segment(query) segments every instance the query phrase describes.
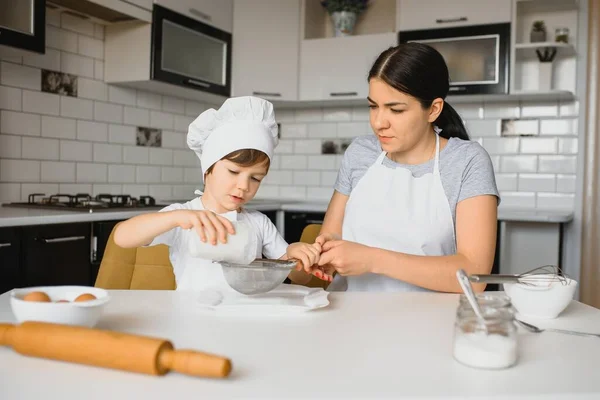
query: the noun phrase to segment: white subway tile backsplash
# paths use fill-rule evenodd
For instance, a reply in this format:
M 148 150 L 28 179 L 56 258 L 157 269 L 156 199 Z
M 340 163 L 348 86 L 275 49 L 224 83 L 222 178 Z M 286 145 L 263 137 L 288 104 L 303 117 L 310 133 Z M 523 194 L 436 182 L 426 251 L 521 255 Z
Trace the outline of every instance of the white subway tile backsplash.
M 173 148 L 182 149 L 187 147 L 186 142 L 186 135 L 182 133 L 173 131 L 163 130 L 162 133 L 162 148 Z
M 346 121 L 350 121 L 352 116 L 352 110 L 348 108 L 327 108 L 323 110 L 323 120 L 326 121 L 331 122 Z
M 202 182 L 202 172 L 200 168 L 198 167 L 193 168 L 189 167 L 185 167 L 187 168 L 184 168 L 184 181 L 187 182 L 198 182 L 198 183 Z
M 83 98 L 104 101 L 108 100 L 108 86 L 103 82 L 96 80 L 89 79 L 85 78 L 78 78 L 78 97 Z
M 500 192 L 511 191 L 517 191 L 518 186 L 517 185 L 517 173 L 496 173 L 495 175 L 497 187 Z
M 92 187 L 92 195 L 95 196 L 99 194 L 124 194 L 122 185 L 118 184 L 93 184 Z
M 23 183 L 21 186 L 21 200 L 26 201 L 29 195 L 33 193 L 43 193 L 47 195 L 50 195 L 59 193 L 60 188 L 59 184 L 54 184 L 32 183 Z
M 94 36 L 95 38 L 103 41 L 105 36 L 105 27 L 102 25 L 98 24 L 94 24 Z
M 294 147 L 294 141 L 292 140 L 280 140 L 277 147 L 276 146 L 275 153 L 278 154 L 289 154 L 293 153 Z
M 490 155 L 495 154 L 514 154 L 518 153 L 519 145 L 519 138 L 484 138 L 483 143 L 483 147 L 487 150 Z
M 137 91 L 137 106 L 143 108 L 158 110 L 161 110 L 162 99 L 160 95 L 147 92 L 143 91 Z
M 26 160 L 0 159 L 0 182 L 40 182 L 40 161 Z
M 203 112 L 211 107 L 206 105 L 202 103 L 197 102 L 188 100 L 185 100 L 185 115 L 190 116 L 195 118 L 197 117 Z
M 338 173 L 333 171 L 322 171 L 321 174 L 321 178 L 320 185 L 323 186 L 330 188 L 333 188 L 337 178 Z
M 148 185 L 142 184 L 124 184 L 123 187 L 123 192 L 132 196 L 135 197 L 145 196 L 148 195 L 149 188 Z
M 577 154 L 578 152 L 578 139 L 576 138 L 560 138 L 558 141 L 558 150 L 559 154 Z
M 136 175 L 136 167 L 129 165 L 108 165 L 108 181 L 114 183 L 134 183 Z
M 463 120 L 474 119 L 482 119 L 484 116 L 484 109 L 482 103 L 473 103 L 469 104 L 454 104 L 453 107 L 455 110 Z
M 76 181 L 86 183 L 106 183 L 108 175 L 107 171 L 108 169 L 106 164 L 94 163 L 77 163 L 76 170 Z
M 365 106 L 359 106 L 357 107 L 353 107 L 352 110 L 352 118 L 350 118 L 354 121 L 369 121 L 370 114 L 370 110 L 369 107 Z
M 48 8 L 46 8 L 46 23 L 47 25 L 51 25 L 56 27 L 60 27 L 60 17 L 61 11 Z
M 274 154 L 272 161 L 271 159 L 270 169 L 280 169 L 280 156 L 276 154 L 275 156 Z
M 18 88 L 14 88 L 6 86 L 0 86 L 0 110 L 5 110 L 22 111 L 22 90 Z
M 55 139 L 38 138 L 30 137 L 23 137 L 22 144 L 22 158 L 32 160 L 59 160 L 59 140 Z
M 60 115 L 60 107 L 59 96 L 52 94 L 37 91 L 23 90 L 23 111 L 37 114 L 56 115 Z
M 372 129 L 368 123 L 358 122 L 350 122 L 348 123 L 339 123 L 337 129 L 337 136 L 340 138 L 353 138 L 364 135 L 372 133 Z
M 21 159 L 22 140 L 21 136 L 17 136 L 2 134 L 0 134 L 0 158 Z
M 76 164 L 72 162 L 62 162 L 46 161 L 41 163 L 41 181 L 44 182 L 69 183 L 75 183 L 75 178 Z
M 108 98 L 109 102 L 132 106 L 136 106 L 137 93 L 135 89 L 109 85 L 108 88 Z M 124 112 L 127 113 L 127 106 Z
M 168 113 L 156 111 L 150 111 L 150 127 L 165 129 L 174 129 L 174 119 L 173 115 Z
M 303 155 L 287 155 L 281 158 L 280 168 L 283 170 L 289 169 L 294 170 L 307 170 L 307 157 Z
M 321 154 L 321 140 L 295 140 L 294 147 L 294 152 L 297 154 Z
M 307 138 L 308 126 L 305 124 L 286 123 L 281 125 L 281 138 L 287 139 L 290 138 Z
M 59 193 L 75 193 L 73 194 L 82 193 L 91 194 L 93 189 L 92 188 L 93 184 L 72 184 L 64 183 L 58 185 L 59 187 Z
M 495 120 L 466 120 L 466 128 L 470 136 L 485 136 L 483 137 L 492 136 L 500 136 L 500 120 L 493 119 Z
M 150 124 L 150 111 L 146 109 L 142 109 L 125 106 L 124 109 L 124 123 L 127 124 L 138 126 L 148 127 Z
M 574 117 L 578 116 L 579 112 L 579 102 L 577 101 L 571 101 L 573 102 L 568 102 L 559 104 L 559 116 L 561 117 L 574 116 Z
M 263 181 L 263 184 L 276 185 L 283 185 L 290 184 L 293 179 L 293 173 L 294 172 L 290 171 L 270 170 L 268 174 Z
M 294 175 L 293 182 L 294 185 L 303 185 L 308 186 L 318 184 L 320 181 L 320 173 L 316 171 L 294 171 Z
M 295 120 L 295 110 L 291 109 L 280 109 L 276 106 L 274 106 L 275 116 L 277 122 L 279 123 L 290 122 L 294 122 Z
M 136 166 L 136 183 L 157 183 L 161 182 L 161 168 L 156 166 Z
M 323 155 L 316 155 L 308 157 L 308 170 L 335 170 L 337 169 L 336 165 L 336 161 L 337 155 L 332 155 L 327 154 Z
M 172 188 L 173 194 L 173 198 L 180 199 L 192 199 L 197 196 L 193 193 L 198 187 L 198 185 L 173 185 Z
M 194 152 L 189 150 L 173 150 L 173 165 L 180 166 L 199 167 L 200 163 L 198 158 Z
M 162 111 L 178 114 L 185 114 L 185 100 L 177 98 L 168 96 L 163 96 L 162 101 Z
M 2 61 L 0 64 L 0 84 L 10 86 L 40 91 L 41 89 L 41 70 L 37 68 Z
M 546 173 L 572 174 L 576 173 L 576 156 L 572 156 L 560 155 L 553 156 L 541 155 L 539 158 L 539 172 Z
M 544 119 L 540 121 L 540 133 L 543 135 L 569 135 L 577 133 L 577 119 Z
M 168 149 L 156 148 L 150 148 L 149 153 L 149 161 L 151 165 L 161 165 L 166 166 L 173 165 L 173 151 Z
M 500 207 L 508 209 L 528 209 L 535 208 L 536 198 L 534 192 L 500 192 L 501 202 Z
M 159 181 L 161 181 L 164 183 L 184 183 L 184 169 L 180 167 L 162 167 L 161 178 Z
M 557 182 L 557 189 L 556 187 L 557 192 L 571 193 L 575 193 L 576 189 L 576 175 L 567 175 L 559 174 L 556 176 Z
M 521 109 L 521 118 L 532 117 L 554 117 L 558 116 L 558 104 L 555 102 L 549 102 L 545 104 L 543 103 L 528 103 L 522 104 Z
M 103 122 L 122 123 L 123 121 L 123 106 L 107 103 L 95 101 L 94 106 L 94 120 Z
M 76 139 L 76 120 L 67 118 L 47 116 L 42 116 L 41 122 L 42 126 L 41 135 L 42 137 L 46 137 L 66 139 Z
M 60 71 L 60 51 L 50 48 L 45 49 L 45 54 L 34 54 L 34 53 L 23 55 L 23 64 L 43 69 L 55 71 Z
M 307 194 L 306 198 L 310 200 L 327 201 L 331 199 L 333 192 L 333 188 L 320 187 L 308 186 L 307 189 Z
M 519 174 L 518 189 L 519 191 L 528 192 L 552 192 L 556 191 L 556 179 L 555 175 L 547 174 Z
M 123 154 L 122 146 L 118 145 L 99 143 L 93 143 L 93 161 L 98 162 L 119 164 L 123 162 L 122 152 Z
M 312 122 L 323 121 L 323 110 L 319 108 L 314 109 L 300 109 L 296 110 L 295 115 L 295 121 L 304 123 L 308 122 Z
M 87 20 L 80 17 L 63 12 L 61 15 L 61 28 L 72 31 L 93 37 L 94 35 L 94 24 Z
M 135 147 L 125 146 L 123 150 L 123 159 L 125 164 L 148 164 L 149 160 L 149 151 L 147 147 Z
M 0 183 L 0 203 L 18 202 L 21 201 L 21 183 Z
M 78 52 L 82 55 L 88 57 L 99 59 L 104 59 L 104 41 L 100 40 L 86 36 L 80 35 L 78 38 Z
M 104 79 L 104 62 L 100 60 L 95 60 L 94 63 L 94 77 L 95 79 L 103 81 Z
M 61 71 L 79 76 L 94 78 L 94 59 L 82 56 L 75 54 L 65 52 L 61 52 Z
M 31 136 L 40 136 L 41 132 L 41 117 L 38 115 L 4 110 L 0 110 L 0 133 Z
M 77 38 L 77 34 L 54 27 L 50 26 L 46 26 L 46 46 L 54 49 L 61 50 L 73 53 L 76 53 L 78 44 Z
M 516 173 L 520 172 L 522 173 L 533 172 L 537 172 L 537 156 L 523 155 L 518 155 L 516 156 L 502 156 L 500 162 L 500 168 L 499 172 L 508 173 Z
M 261 184 L 261 185 L 255 196 L 255 198 L 259 199 L 260 198 L 271 199 L 280 197 L 279 196 L 279 186 L 265 184 Z
M 153 197 L 159 202 L 162 200 L 172 198 L 172 189 L 171 185 L 166 184 L 168 185 L 149 185 L 149 195 Z
M 98 142 L 108 142 L 108 124 L 104 123 L 89 121 L 83 121 L 79 120 L 77 123 L 77 138 L 78 140 Z
M 194 118 L 192 117 L 175 115 L 174 118 L 174 129 L 177 131 L 187 133 L 188 131 L 189 125 L 193 122 Z
M 572 210 L 574 207 L 574 202 L 575 198 L 574 194 L 560 193 L 537 193 L 537 208 L 542 209 L 561 209 Z
M 511 119 L 520 117 L 520 108 L 518 102 L 508 102 L 506 103 L 486 103 L 484 106 L 484 117 L 487 119 Z
M 306 187 L 302 186 L 279 186 L 279 198 L 289 200 L 306 200 Z
M 92 143 L 75 141 L 61 140 L 60 143 L 60 159 L 64 161 L 85 161 L 89 162 L 93 161 L 92 152 Z
M 557 152 L 557 148 L 558 140 L 555 138 L 541 138 L 538 137 L 534 138 L 521 138 L 521 153 L 526 154 L 554 154 Z
M 80 119 L 87 119 L 91 120 L 93 117 L 93 101 L 77 98 L 66 96 L 60 96 L 60 112 L 61 116 L 62 116 Z

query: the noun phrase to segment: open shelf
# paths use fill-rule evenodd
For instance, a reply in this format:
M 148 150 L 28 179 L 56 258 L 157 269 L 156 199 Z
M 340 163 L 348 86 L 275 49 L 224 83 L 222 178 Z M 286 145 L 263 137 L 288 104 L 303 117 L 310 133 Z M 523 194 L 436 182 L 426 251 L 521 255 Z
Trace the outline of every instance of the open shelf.
M 578 9 L 579 5 L 579 0 L 516 0 L 517 6 L 521 6 L 527 9 L 528 12 L 548 12 L 565 11 Z
M 535 50 L 540 49 L 553 48 L 557 48 L 557 56 L 571 56 L 575 55 L 575 47 L 572 43 L 550 42 L 536 42 L 532 43 L 519 43 L 515 44 L 515 49 L 518 54 L 535 56 Z

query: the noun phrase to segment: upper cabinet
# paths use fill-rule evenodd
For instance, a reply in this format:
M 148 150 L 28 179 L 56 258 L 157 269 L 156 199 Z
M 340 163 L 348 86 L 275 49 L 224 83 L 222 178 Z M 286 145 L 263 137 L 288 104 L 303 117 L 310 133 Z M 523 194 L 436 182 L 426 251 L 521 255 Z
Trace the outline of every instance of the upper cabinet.
M 45 51 L 45 0 L 31 0 L 27 1 L 17 0 L 3 1 L 4 4 L 0 5 L 0 45 L 5 45 L 14 48 L 43 54 Z
M 83 1 L 63 0 L 52 0 L 52 7 L 56 7 L 60 9 L 68 9 L 90 17 L 92 21 L 104 24 L 120 23 L 130 21 L 140 21 L 151 22 L 152 0 L 87 0 Z
M 172 10 L 194 19 L 230 33 L 233 31 L 233 0 L 154 0 L 154 2 Z
M 234 24 L 233 35 L 233 61 L 232 96 L 252 95 L 271 100 L 293 101 L 298 99 L 298 73 L 300 28 L 300 0 L 236 0 L 234 4 L 233 17 Z M 264 19 L 266 15 L 270 15 L 269 21 L 264 23 L 256 23 Z
M 507 22 L 511 22 L 511 6 L 512 0 L 463 0 L 459 1 L 427 0 L 398 0 L 398 4 L 396 16 L 396 22 L 399 31 L 431 29 L 460 26 L 489 24 Z

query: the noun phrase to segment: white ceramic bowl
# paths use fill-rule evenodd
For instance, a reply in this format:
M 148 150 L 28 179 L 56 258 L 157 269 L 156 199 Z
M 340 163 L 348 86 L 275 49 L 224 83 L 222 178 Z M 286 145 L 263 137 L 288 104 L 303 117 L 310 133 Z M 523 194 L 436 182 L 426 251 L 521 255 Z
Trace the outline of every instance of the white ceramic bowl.
M 84 286 L 41 286 L 15 289 L 11 290 L 10 299 L 11 307 L 14 315 L 18 322 L 33 321 L 45 322 L 92 327 L 96 325 L 102 314 L 105 305 L 111 300 L 107 291 L 99 288 Z M 35 302 L 22 300 L 24 296 L 33 291 L 40 291 L 46 293 L 50 298 L 52 302 Z M 82 293 L 89 293 L 94 295 L 97 299 L 83 302 L 71 302 Z M 58 300 L 68 300 L 69 302 L 57 303 Z
M 517 283 L 509 283 L 503 284 L 505 292 L 510 298 L 513 305 L 521 316 L 526 317 L 549 319 L 556 318 L 570 303 L 574 296 L 577 285 L 577 281 L 567 278 L 566 284 L 559 282 L 555 282 L 550 285 L 529 286 Z

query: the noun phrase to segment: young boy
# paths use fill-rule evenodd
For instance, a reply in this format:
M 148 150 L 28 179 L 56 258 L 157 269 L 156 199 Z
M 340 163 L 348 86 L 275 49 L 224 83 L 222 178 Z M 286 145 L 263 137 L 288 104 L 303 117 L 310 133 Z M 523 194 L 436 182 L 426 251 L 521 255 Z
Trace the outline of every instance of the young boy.
M 187 249 L 187 241 L 183 240 L 183 230 L 194 229 L 202 240 L 216 244 L 218 240 L 225 243 L 229 234 L 234 234 L 233 221 L 245 221 L 256 236 L 256 258 L 286 259 L 293 258 L 300 260 L 297 270 L 307 269 L 316 264 L 320 254 L 320 246 L 301 243 L 287 244 L 271 221 L 260 212 L 243 208 L 244 204 L 253 199 L 269 169 L 278 140 L 277 133 L 278 129 L 271 102 L 255 97 L 240 97 L 227 99 L 218 110 L 210 109 L 199 115 L 190 125 L 187 138 L 188 145 L 200 159 L 205 187 L 201 196 L 183 204 L 174 203 L 155 213 L 150 213 L 134 217 L 120 224 L 115 232 L 114 239 L 116 244 L 122 247 L 150 246 L 160 244 L 168 244 L 178 290 L 200 290 L 210 287 L 227 287 L 220 267 L 209 260 L 191 257 Z M 293 271 L 290 277 L 294 282 L 296 274 L 303 282 L 307 274 Z

